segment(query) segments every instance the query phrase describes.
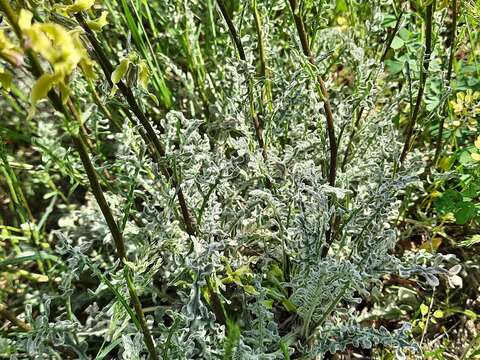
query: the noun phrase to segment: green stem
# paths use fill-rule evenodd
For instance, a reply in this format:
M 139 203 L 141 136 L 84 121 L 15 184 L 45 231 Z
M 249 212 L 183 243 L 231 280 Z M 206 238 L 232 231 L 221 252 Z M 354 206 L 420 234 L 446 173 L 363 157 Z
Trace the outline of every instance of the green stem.
M 327 89 L 321 76 L 317 76 L 318 87 L 319 89 L 319 94 L 324 103 L 324 107 L 327 123 L 327 130 L 329 139 L 330 151 L 329 178 L 329 183 L 331 186 L 335 186 L 336 179 L 337 159 L 337 144 L 335 134 L 334 119 L 330 101 Z M 303 52 L 312 66 L 315 66 L 315 59 L 311 51 L 303 20 L 299 12 L 297 0 L 288 0 L 290 5 L 298 35 L 299 36 Z
M 263 135 L 263 125 L 258 115 L 255 110 L 254 101 L 254 90 L 253 81 L 247 69 L 247 82 L 248 88 L 249 108 L 250 114 L 254 127 L 256 134 L 258 144 L 262 151 L 263 158 L 266 159 L 267 155 L 266 148 Z M 244 49 L 240 38 L 238 34 L 231 18 L 223 0 L 217 0 L 218 5 L 221 13 L 227 25 L 230 34 L 233 41 L 238 52 L 239 57 L 242 61 L 246 62 L 246 57 Z
M 141 132 L 143 140 L 148 144 L 152 144 L 155 149 L 156 153 L 154 157 L 157 161 L 166 155 L 165 150 L 149 120 L 138 104 L 132 91 L 122 80 L 117 85 L 127 102 L 131 110 L 139 121 L 146 133 Z M 170 181 L 172 186 L 176 191 L 186 230 L 189 235 L 194 235 L 196 231 L 195 226 L 185 199 L 180 183 L 174 178 L 172 169 L 168 167 L 162 167 L 162 172 L 166 179 Z M 114 70 L 111 64 L 97 40 L 93 32 L 88 26 L 80 13 L 76 13 L 75 17 L 85 31 L 88 39 L 92 46 L 98 59 L 107 80 L 113 86 L 111 82 L 111 75 Z M 163 128 L 159 127 L 160 132 L 164 132 Z M 136 122 L 131 118 L 134 123 Z
M 450 85 L 453 67 L 453 61 L 455 53 L 455 47 L 457 26 L 458 10 L 457 0 L 452 0 L 451 4 L 452 14 L 452 27 L 450 33 L 449 39 L 450 45 L 450 51 L 447 71 L 446 80 L 446 86 L 449 87 Z M 442 145 L 445 118 L 447 117 L 448 107 L 448 97 L 446 98 L 439 124 L 439 131 L 436 143 L 436 147 L 434 159 L 434 163 L 437 163 L 440 153 Z
M 144 313 L 142 309 L 141 303 L 137 294 L 131 274 L 131 272 L 127 266 L 124 266 L 124 275 L 130 295 L 132 299 L 137 316 L 140 323 L 141 328 L 144 335 L 144 340 L 149 351 L 151 360 L 158 359 L 155 348 L 155 345 L 153 341 L 153 338 L 148 327 Z
M 433 14 L 435 9 L 436 1 L 434 0 L 426 7 L 425 38 L 425 49 L 421 65 L 420 76 L 420 82 L 414 109 L 406 130 L 406 135 L 404 144 L 400 158 L 400 163 L 403 163 L 410 149 L 414 129 L 420 110 L 423 98 L 424 91 L 429 68 L 432 49 L 432 30 Z
M 264 35 L 262 25 L 261 16 L 257 6 L 257 0 L 252 0 L 252 9 L 254 14 L 255 22 L 255 28 L 257 33 L 258 43 L 259 67 L 258 74 L 259 78 L 264 81 L 264 89 L 262 93 L 262 112 L 265 101 L 269 104 L 270 110 L 271 110 L 272 97 L 271 84 L 267 68 L 267 63 L 265 45 Z
M 102 191 L 95 169 L 89 157 L 87 147 L 80 131 L 79 135 L 70 134 L 81 159 L 83 165 L 93 193 L 108 226 L 114 241 L 118 257 L 123 262 L 127 260 L 124 240 Z M 145 343 L 149 351 L 151 359 L 157 359 L 157 355 L 152 337 L 148 329 L 138 296 L 128 277 L 126 277 L 130 295 L 134 304 L 135 310 L 141 323 Z M 69 110 L 79 125 L 81 122 L 80 116 L 71 100 L 67 101 L 68 111 L 56 92 L 52 90 L 48 93 L 48 97 L 56 110 L 63 114 L 68 123 L 71 118 L 68 110 Z M 7 0 L 0 0 L 0 9 L 4 11 L 10 23 L 21 42 L 23 38 L 17 21 L 17 17 L 10 6 Z M 43 70 L 37 58 L 31 49 L 27 49 L 26 52 L 31 64 L 31 73 L 37 78 L 43 75 Z

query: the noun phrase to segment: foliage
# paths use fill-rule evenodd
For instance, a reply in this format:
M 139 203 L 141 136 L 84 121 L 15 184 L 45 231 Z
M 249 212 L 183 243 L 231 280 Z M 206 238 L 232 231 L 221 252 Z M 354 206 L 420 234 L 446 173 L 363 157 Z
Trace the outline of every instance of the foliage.
M 5 358 L 156 359 L 322 359 L 334 354 L 371 358 L 474 357 L 478 350 L 478 239 L 480 174 L 478 124 L 480 92 L 477 76 L 478 36 L 473 30 L 477 5 L 443 1 L 243 1 L 224 0 L 147 2 L 129 0 L 41 2 L 0 0 L 0 70 L 2 121 L 0 125 L 0 203 L 0 270 L 4 276 L 0 293 L 0 317 L 5 320 L 0 339 L 0 356 Z

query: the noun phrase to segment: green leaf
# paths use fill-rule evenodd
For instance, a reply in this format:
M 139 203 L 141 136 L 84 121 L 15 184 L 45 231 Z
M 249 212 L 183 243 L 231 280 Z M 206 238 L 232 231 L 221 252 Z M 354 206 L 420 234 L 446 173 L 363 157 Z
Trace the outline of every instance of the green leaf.
M 474 312 L 470 310 L 467 309 L 463 311 L 464 314 L 470 318 L 470 319 L 475 320 L 480 316 L 478 315 Z
M 385 27 L 394 27 L 397 21 L 397 19 L 395 15 L 391 14 L 386 14 L 383 21 L 382 26 Z
M 12 74 L 8 72 L 4 72 L 4 70 L 0 68 L 0 89 L 3 88 L 8 91 L 10 90 L 11 85 L 13 76 Z
M 286 298 L 282 300 L 282 304 L 286 310 L 292 313 L 295 313 L 297 309 L 295 305 L 288 299 L 287 300 Z
M 408 29 L 404 28 L 400 29 L 398 34 L 401 39 L 405 41 L 407 41 L 411 38 L 412 34 Z
M 394 48 L 392 49 L 397 50 L 404 46 L 405 42 L 400 38 L 401 37 L 395 36 L 391 44 L 391 48 Z
M 101 350 L 101 352 L 96 355 L 95 360 L 101 360 L 105 358 L 111 351 L 121 343 L 122 339 L 123 338 L 119 337 L 111 342 L 109 345 Z
M 472 203 L 468 202 L 462 202 L 459 207 L 455 213 L 455 217 L 458 224 L 462 225 L 466 223 L 474 217 L 475 217 L 476 213 L 476 209 L 474 205 Z
M 280 341 L 280 348 L 284 357 L 285 360 L 289 360 L 291 359 L 289 353 L 288 349 L 288 345 L 286 343 L 282 338 Z
M 235 353 L 235 349 L 240 339 L 240 329 L 238 325 L 232 319 L 227 319 L 227 337 L 225 341 L 224 348 L 224 360 L 229 360 L 233 359 Z
M 244 289 L 248 294 L 252 295 L 256 295 L 259 294 L 257 290 L 251 285 L 246 285 L 242 287 L 244 288 Z
M 385 60 L 385 64 L 387 69 L 390 73 L 390 74 L 394 75 L 401 72 L 403 70 L 404 64 L 403 62 L 395 60 L 391 60 L 387 59 L 389 60 Z
M 344 0 L 337 0 L 336 2 L 336 6 L 335 10 L 338 12 L 344 12 L 348 11 L 348 7 L 346 1 Z
M 443 215 L 451 212 L 455 213 L 463 199 L 462 195 L 457 191 L 449 189 L 443 193 L 441 197 L 435 200 L 434 205 L 435 208 L 439 214 Z
M 465 150 L 461 152 L 459 157 L 459 161 L 462 165 L 467 166 L 475 164 L 475 160 L 472 157 L 470 152 L 466 150 Z

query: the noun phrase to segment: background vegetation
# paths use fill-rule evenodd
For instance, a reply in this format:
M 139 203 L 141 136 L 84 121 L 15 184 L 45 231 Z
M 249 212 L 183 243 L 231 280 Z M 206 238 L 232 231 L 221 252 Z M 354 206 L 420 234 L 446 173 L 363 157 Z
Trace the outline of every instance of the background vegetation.
M 204 0 L 200 1 L 84 0 L 66 1 L 0 0 L 0 320 L 0 357 L 16 359 L 319 359 L 327 358 L 402 359 L 474 359 L 480 357 L 479 234 L 480 208 L 480 89 L 479 2 L 448 0 Z

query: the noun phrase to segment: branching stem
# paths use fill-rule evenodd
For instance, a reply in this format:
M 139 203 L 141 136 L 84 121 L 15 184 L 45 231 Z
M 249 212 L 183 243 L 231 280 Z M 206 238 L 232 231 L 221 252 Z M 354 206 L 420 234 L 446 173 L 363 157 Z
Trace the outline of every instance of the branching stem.
M 451 80 L 453 65 L 453 61 L 455 54 L 455 50 L 456 36 L 457 26 L 458 10 L 457 0 L 452 0 L 451 4 L 452 16 L 452 25 L 451 30 L 449 35 L 450 51 L 447 72 L 446 79 L 446 83 L 447 89 L 450 85 Z M 445 118 L 447 117 L 448 107 L 448 98 L 447 96 L 443 109 L 439 124 L 439 131 L 436 143 L 436 147 L 434 159 L 434 163 L 436 163 L 439 157 L 442 145 L 443 134 Z
M 91 189 L 103 215 L 114 241 L 118 258 L 123 262 L 127 260 L 124 240 L 103 193 L 96 171 L 90 159 L 87 146 L 80 130 L 79 135 L 71 134 L 71 137 L 82 162 L 90 184 Z M 134 308 L 141 323 L 145 343 L 149 351 L 151 359 L 157 359 L 156 351 L 152 337 L 147 325 L 142 309 L 141 304 L 135 289 L 131 283 L 128 287 L 131 298 L 134 304 Z M 72 115 L 77 123 L 81 124 L 80 116 L 71 99 L 67 103 L 67 108 L 63 103 L 57 93 L 52 89 L 47 95 L 53 107 L 62 114 L 69 123 Z M 18 23 L 17 17 L 7 0 L 0 0 L 0 8 L 6 15 L 19 40 L 23 42 L 23 36 Z M 30 72 L 37 78 L 42 76 L 43 70 L 36 56 L 31 49 L 25 49 L 26 53 L 31 65 Z M 126 277 L 127 285 L 130 278 Z
M 247 73 L 248 93 L 250 113 L 254 127 L 258 144 L 262 151 L 263 158 L 266 159 L 267 157 L 266 146 L 264 141 L 263 132 L 263 125 L 261 120 L 255 110 L 254 101 L 254 95 L 253 97 L 254 89 L 252 77 Z M 217 0 L 218 5 L 221 13 L 227 25 L 229 32 L 237 50 L 239 58 L 246 63 L 246 57 L 244 49 L 240 38 L 238 34 L 231 18 L 223 0 Z
M 429 68 L 432 49 L 432 31 L 433 15 L 437 1 L 433 0 L 426 8 L 425 19 L 425 47 L 420 72 L 420 82 L 414 109 L 406 130 L 406 135 L 402 152 L 400 158 L 400 163 L 403 163 L 410 149 L 414 129 L 420 110 L 423 98 L 424 91 Z
M 157 161 L 166 155 L 164 147 L 147 117 L 138 104 L 132 91 L 122 80 L 117 85 L 120 91 L 125 98 L 131 110 L 139 121 L 145 132 L 140 132 L 143 139 L 147 144 L 151 143 L 156 151 L 154 157 Z M 180 184 L 173 175 L 173 171 L 168 167 L 162 167 L 163 175 L 170 181 L 172 186 L 176 191 L 186 230 L 189 235 L 193 235 L 196 233 L 195 224 L 192 218 L 188 207 Z M 87 37 L 93 48 L 102 69 L 107 79 L 113 87 L 111 80 L 111 75 L 114 69 L 97 40 L 92 30 L 90 29 L 80 13 L 76 13 L 75 17 L 86 33 Z M 160 127 L 159 130 L 163 133 L 164 129 Z
M 327 89 L 323 80 L 319 74 L 317 77 L 318 86 L 320 90 L 320 96 L 324 103 L 324 109 L 326 117 L 330 149 L 329 179 L 329 183 L 331 186 L 335 186 L 336 179 L 337 159 L 337 152 L 338 152 L 335 134 L 334 118 Z M 312 53 L 310 47 L 307 34 L 303 20 L 299 12 L 298 4 L 297 0 L 288 0 L 290 5 L 297 31 L 301 44 L 303 53 L 307 58 L 311 65 L 315 67 L 315 58 Z

